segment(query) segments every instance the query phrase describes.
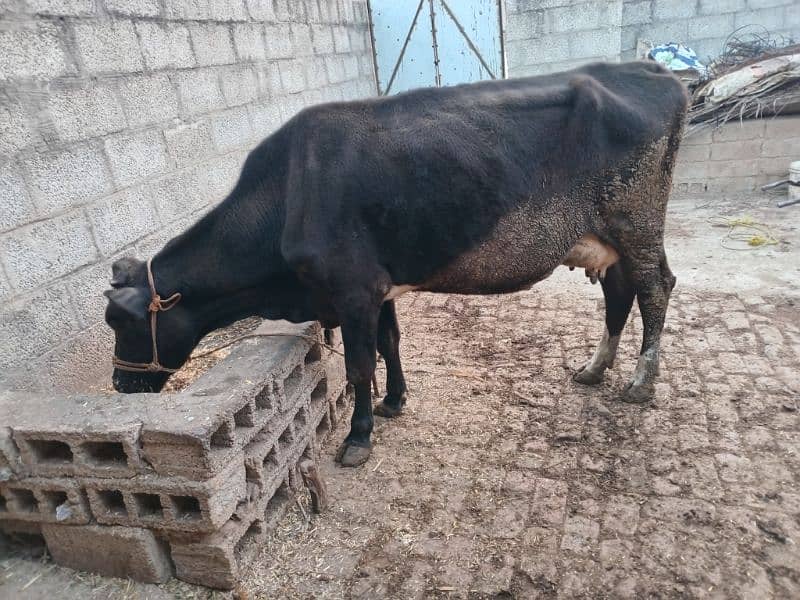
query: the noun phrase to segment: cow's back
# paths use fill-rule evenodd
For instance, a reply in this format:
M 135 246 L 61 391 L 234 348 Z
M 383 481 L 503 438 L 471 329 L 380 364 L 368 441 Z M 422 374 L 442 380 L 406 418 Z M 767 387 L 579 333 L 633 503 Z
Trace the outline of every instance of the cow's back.
M 620 64 L 594 64 L 560 74 L 413 91 L 393 97 L 321 106 L 303 112 L 295 121 L 291 155 L 296 180 L 288 185 L 286 240 L 312 254 L 315 246 L 337 246 L 357 229 L 360 244 L 369 244 L 396 284 L 417 284 L 437 278 L 458 260 L 469 256 L 477 272 L 498 272 L 494 259 L 480 265 L 481 257 L 502 254 L 519 263 L 525 254 L 538 254 L 539 265 L 517 265 L 512 277 L 500 272 L 492 286 L 503 292 L 547 275 L 582 233 L 591 229 L 594 197 L 610 177 L 620 177 L 653 144 L 676 133 L 686 109 L 686 92 L 674 77 L 653 63 Z M 483 251 L 487 243 L 494 245 L 489 253 Z

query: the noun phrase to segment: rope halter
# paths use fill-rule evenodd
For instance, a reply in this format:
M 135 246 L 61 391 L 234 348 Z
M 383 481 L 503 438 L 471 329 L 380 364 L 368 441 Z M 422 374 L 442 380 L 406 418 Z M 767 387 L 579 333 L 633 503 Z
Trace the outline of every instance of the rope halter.
M 139 363 L 121 360 L 115 355 L 112 361 L 115 368 L 125 371 L 136 372 L 146 372 L 150 373 L 161 372 L 174 373 L 180 370 L 165 367 L 159 361 L 157 342 L 157 313 L 170 310 L 178 303 L 182 296 L 178 292 L 163 300 L 156 291 L 151 265 L 152 257 L 146 263 L 148 282 L 151 294 L 151 301 L 149 306 L 152 346 L 152 358 L 150 363 Z

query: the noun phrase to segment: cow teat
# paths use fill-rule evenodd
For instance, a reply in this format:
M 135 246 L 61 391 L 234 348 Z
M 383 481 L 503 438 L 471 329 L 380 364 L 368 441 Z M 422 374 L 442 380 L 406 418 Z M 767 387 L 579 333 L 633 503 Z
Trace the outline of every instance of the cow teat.
M 562 263 L 570 268 L 581 267 L 585 269 L 587 275 L 593 283 L 605 277 L 607 269 L 618 261 L 620 257 L 616 249 L 601 240 L 593 234 L 585 234 L 575 243 Z

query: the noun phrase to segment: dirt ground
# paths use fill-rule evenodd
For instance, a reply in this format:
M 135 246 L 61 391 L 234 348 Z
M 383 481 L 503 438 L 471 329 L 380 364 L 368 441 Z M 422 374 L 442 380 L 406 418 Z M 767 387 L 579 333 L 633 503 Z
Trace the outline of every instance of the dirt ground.
M 641 338 L 641 324 L 635 311 L 623 336 L 617 363 L 602 385 L 592 388 L 572 383 L 570 374 L 589 357 L 602 332 L 602 293 L 579 273 L 563 269 L 528 292 L 500 297 L 405 295 L 399 301 L 403 358 L 411 393 L 406 414 L 390 422 L 378 418 L 371 460 L 358 470 L 335 467 L 332 456 L 347 426 L 328 444 L 321 466 L 333 503 L 331 511 L 307 521 L 300 509 L 291 510 L 243 576 L 240 598 L 800 598 L 800 312 L 800 263 L 798 257 L 800 207 L 774 209 L 775 198 L 755 197 L 733 200 L 672 200 L 666 246 L 677 279 L 662 345 L 663 366 L 655 400 L 645 407 L 618 402 L 617 396 L 632 373 Z M 174 581 L 159 587 L 75 574 L 36 557 L 0 559 L 0 598 L 65 598 L 163 598 L 228 597 Z M 752 247 L 724 238 L 727 230 L 711 225 L 718 217 L 746 217 L 769 224 L 782 244 Z

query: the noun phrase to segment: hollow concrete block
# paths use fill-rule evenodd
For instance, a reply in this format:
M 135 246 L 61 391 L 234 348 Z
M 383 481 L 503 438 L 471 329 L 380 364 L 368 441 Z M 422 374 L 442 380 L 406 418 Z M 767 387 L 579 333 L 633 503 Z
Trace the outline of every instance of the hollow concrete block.
M 156 538 L 153 532 L 145 529 L 130 527 L 91 525 L 79 526 L 44 524 L 42 530 L 48 549 L 57 564 L 73 569 L 97 573 L 110 577 L 128 578 L 147 583 L 163 583 L 170 579 L 173 573 L 167 546 Z

